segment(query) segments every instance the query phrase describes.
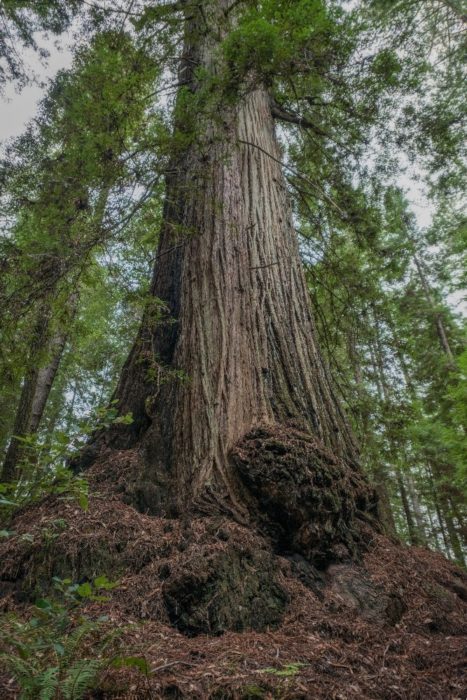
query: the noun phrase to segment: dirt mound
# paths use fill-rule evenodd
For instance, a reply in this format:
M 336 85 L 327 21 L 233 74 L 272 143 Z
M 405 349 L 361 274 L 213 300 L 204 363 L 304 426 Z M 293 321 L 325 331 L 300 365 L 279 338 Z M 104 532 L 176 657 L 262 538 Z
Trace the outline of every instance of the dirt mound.
M 104 574 L 120 583 L 108 602 L 88 602 L 87 615 L 108 615 L 113 626 L 122 626 L 126 654 L 144 657 L 152 672 L 147 676 L 130 669 L 105 671 L 95 698 L 183 698 L 218 700 L 232 698 L 319 698 L 340 700 L 369 698 L 442 700 L 465 698 L 466 676 L 462 666 L 465 655 L 467 576 L 440 555 L 421 548 L 407 548 L 388 539 L 363 522 L 357 524 L 361 557 L 337 556 L 325 566 L 290 546 L 278 549 L 278 537 L 270 536 L 263 520 L 258 531 L 221 516 L 171 520 L 141 514 L 129 503 L 134 482 L 136 454 L 126 451 L 95 464 L 88 475 L 95 492 L 85 513 L 74 502 L 51 497 L 17 515 L 11 528 L 16 533 L 0 544 L 0 591 L 2 608 L 27 613 L 31 601 L 47 592 L 52 576 L 66 577 L 82 582 Z M 272 438 L 256 434 L 238 458 L 247 459 L 247 451 Z M 0 698 L 16 697 L 7 677 L 0 679 Z M 270 494 L 271 509 L 279 507 L 275 494 Z M 266 493 L 269 486 L 258 486 L 256 493 Z M 336 515 L 330 507 L 331 523 Z

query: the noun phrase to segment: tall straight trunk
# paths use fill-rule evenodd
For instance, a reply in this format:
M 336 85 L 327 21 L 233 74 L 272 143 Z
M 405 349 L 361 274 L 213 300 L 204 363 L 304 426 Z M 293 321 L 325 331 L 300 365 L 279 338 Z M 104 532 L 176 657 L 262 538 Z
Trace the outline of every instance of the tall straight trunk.
M 416 527 L 415 526 L 414 520 L 407 493 L 401 470 L 397 467 L 396 472 L 396 476 L 402 503 L 404 513 L 407 525 L 410 543 L 414 545 L 420 544 Z
M 12 434 L 12 430 L 14 419 L 11 411 L 11 407 L 19 393 L 21 384 L 19 379 L 10 375 L 5 378 L 2 375 L 2 393 L 0 396 L 0 455 L 4 455 Z
M 440 503 L 443 513 L 450 544 L 456 561 L 461 566 L 465 566 L 465 556 L 461 542 L 459 538 L 457 529 L 453 518 L 448 495 L 449 493 L 448 489 L 441 487 L 440 494 Z
M 464 529 L 465 518 L 462 514 L 462 509 L 464 501 L 462 493 L 453 481 L 453 469 L 451 463 L 436 461 L 430 461 L 429 466 L 432 493 L 439 519 L 441 514 L 447 533 L 451 548 L 454 553 L 457 562 L 464 566 L 465 560 L 465 554 L 461 540 Z M 454 522 L 452 503 L 460 504 L 460 508 L 455 509 L 455 515 L 459 525 Z
M 437 493 L 440 490 L 434 486 L 434 478 L 438 482 L 443 481 L 443 491 L 447 494 L 442 506 L 443 510 L 446 508 L 454 513 L 460 527 L 456 527 L 456 525 L 451 517 L 451 531 L 454 537 L 459 543 L 456 556 L 463 556 L 462 551 L 461 539 L 464 546 L 466 545 L 465 526 L 465 518 L 462 513 L 462 509 L 464 502 L 463 494 L 455 484 L 454 474 L 455 470 L 452 464 L 448 463 L 439 463 L 431 462 L 430 470 L 431 474 L 430 480 L 431 492 L 440 527 L 443 529 L 444 525 L 440 515 L 440 504 Z M 410 380 L 404 356 L 398 347 L 397 354 L 407 390 L 412 401 L 415 402 L 417 399 L 415 388 Z M 443 530 L 443 537 L 446 543 L 446 534 Z M 412 491 L 417 500 L 416 494 L 416 490 Z M 447 354 L 447 356 L 453 358 L 452 354 Z M 417 504 L 414 503 L 416 511 L 417 513 Z M 449 352 L 449 343 L 447 346 Z M 418 511 L 420 507 L 418 503 Z
M 438 465 L 435 463 L 428 464 L 427 472 L 433 500 L 447 555 L 450 556 L 452 552 L 457 563 L 464 567 L 466 562 L 464 546 L 461 540 L 462 536 L 462 517 L 452 506 L 453 502 L 458 502 L 452 500 L 450 494 L 450 485 L 445 483 L 440 485 L 440 481 L 443 477 L 439 472 Z M 459 524 L 459 529 L 455 524 L 453 516 L 453 511 Z M 444 481 L 446 479 L 446 475 L 444 475 Z
M 439 527 L 437 527 L 434 518 L 434 514 L 432 513 L 430 507 L 427 510 L 427 515 L 429 522 L 430 527 L 429 531 L 429 535 L 432 540 L 435 544 L 435 548 L 442 551 L 442 545 L 441 541 L 439 537 Z
M 379 500 L 378 507 L 379 517 L 386 533 L 391 536 L 396 536 L 396 528 L 389 490 L 390 478 L 387 467 L 381 459 L 371 463 L 371 472 L 372 478 Z M 356 347 L 355 336 L 352 332 L 347 334 L 347 345 L 349 357 L 352 365 L 354 375 L 354 379 L 359 395 L 364 398 L 365 391 L 363 385 L 363 374 Z M 358 418 L 363 435 L 363 441 L 366 442 L 369 426 L 369 417 L 367 409 L 358 411 Z M 377 388 L 380 392 L 380 399 L 383 399 L 382 394 L 383 390 L 378 376 Z M 371 357 L 375 358 L 374 351 Z
M 388 486 L 390 478 L 386 466 L 380 463 L 372 468 L 371 472 L 379 502 L 378 507 L 379 517 L 384 528 L 385 533 L 391 536 L 396 536 L 396 528 L 392 506 Z
M 77 310 L 79 279 L 89 260 L 95 247 L 101 238 L 101 229 L 111 188 L 109 184 L 104 184 L 99 191 L 93 215 L 94 225 L 91 230 L 92 236 L 83 256 L 80 260 L 81 265 L 74 280 L 74 287 L 65 303 L 63 318 L 56 319 L 57 329 L 53 329 L 53 299 L 61 290 L 62 278 L 67 267 L 66 261 L 56 261 L 52 271 L 46 296 L 41 299 L 32 336 L 29 358 L 14 422 L 13 433 L 5 455 L 2 471 L 2 480 L 9 481 L 15 478 L 17 466 L 22 457 L 23 451 L 22 437 L 35 434 L 38 430 L 60 363 L 67 340 L 68 328 Z M 68 232 L 68 225 L 64 225 L 62 233 L 64 250 L 69 247 Z M 76 204 L 77 212 L 80 206 Z
M 2 471 L 2 481 L 7 482 L 13 480 L 18 474 L 18 466 L 24 455 L 24 444 L 21 438 L 37 433 L 39 428 L 55 377 L 57 373 L 66 343 L 69 329 L 65 327 L 58 330 L 50 338 L 51 309 L 49 303 L 45 302 L 41 306 L 33 333 L 32 346 L 28 361 L 28 367 L 24 380 L 16 413 L 12 436 L 6 453 Z M 71 294 L 67 304 L 67 325 L 76 312 L 76 294 Z
M 418 535 L 420 543 L 425 545 L 427 544 L 425 520 L 424 519 L 420 502 L 418 496 L 417 490 L 411 473 L 409 468 L 406 478 L 408 494 L 412 505 Z
M 450 493 L 449 496 L 449 503 L 453 517 L 457 520 L 458 526 L 457 531 L 460 539 L 464 547 L 467 547 L 467 525 L 466 521 L 465 516 L 462 511 L 463 506 L 464 508 L 464 503 L 460 504 L 456 494 Z
M 430 307 L 433 317 L 441 348 L 445 354 L 451 367 L 455 369 L 455 360 L 450 345 L 442 314 L 437 310 L 436 305 L 424 267 L 416 251 L 413 251 L 413 258 L 422 287 L 424 291 L 425 297 Z
M 237 100 L 227 99 L 208 112 L 198 111 L 196 134 L 184 134 L 184 122 L 190 118 L 186 110 L 176 126 L 176 135 L 189 138 L 189 146 L 175 156 L 167 175 L 165 208 L 151 291 L 153 301 L 146 310 L 139 336 L 125 365 L 115 396 L 122 413 L 133 412 L 133 425 L 112 429 L 105 437 L 106 443 L 120 448 L 140 444 L 145 460 L 139 497 L 141 507 L 153 512 L 181 513 L 191 506 L 226 505 L 238 513 L 245 512 L 229 453 L 255 426 L 293 424 L 312 433 L 328 449 L 352 462 L 356 459 L 356 448 L 351 432 L 335 396 L 329 376 L 316 344 L 316 332 L 300 258 L 267 89 L 252 81 L 241 86 Z M 221 32 L 230 2 L 222 1 L 191 9 L 193 15 L 186 23 L 186 40 L 179 74 L 196 101 L 204 87 L 198 83 L 195 74 L 217 74 L 217 32 L 206 30 L 206 21 Z
M 14 479 L 17 474 L 17 466 L 21 459 L 24 448 L 21 438 L 25 437 L 29 432 L 32 406 L 37 386 L 39 370 L 39 363 L 47 347 L 50 318 L 50 310 L 47 304 L 42 303 L 32 332 L 31 345 L 27 367 L 15 416 L 13 428 L 13 434 L 8 445 L 2 470 L 2 481 L 8 482 Z
M 39 368 L 37 375 L 37 382 L 31 408 L 31 414 L 29 426 L 29 433 L 36 433 L 41 422 L 50 392 L 60 364 L 67 340 L 68 332 L 62 331 L 53 336 L 49 346 L 49 363 L 44 367 Z
M 380 518 L 385 525 L 385 529 L 388 534 L 396 535 L 396 527 L 389 492 L 389 486 L 390 478 L 387 467 L 380 459 L 373 468 L 373 474 L 376 484 L 379 501 Z M 376 385 L 380 402 L 388 406 L 390 402 L 390 392 L 386 378 L 381 340 L 380 335 L 380 328 L 375 310 L 373 308 L 373 320 L 376 331 L 375 343 L 370 346 L 370 351 L 375 373 Z M 401 481 L 399 478 L 399 470 L 396 466 L 396 472 L 399 488 Z M 401 492 L 404 509 L 405 511 L 405 501 Z M 394 459 L 394 454 L 390 456 Z
M 450 557 L 451 550 L 446 529 L 444 518 L 441 509 L 438 496 L 438 490 L 432 465 L 428 463 L 426 471 L 432 495 L 433 502 L 445 548 L 447 556 Z

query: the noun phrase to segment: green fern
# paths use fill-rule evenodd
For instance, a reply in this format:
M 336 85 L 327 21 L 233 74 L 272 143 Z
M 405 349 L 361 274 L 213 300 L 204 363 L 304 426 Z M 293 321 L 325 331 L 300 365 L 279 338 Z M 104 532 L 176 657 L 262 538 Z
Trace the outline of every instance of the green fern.
M 21 689 L 20 700 L 29 700 L 37 696 L 37 690 L 38 686 L 34 671 L 35 670 L 33 666 L 19 657 L 6 658 L 2 655 L 0 659 L 4 665 L 12 674 L 19 683 Z
M 86 692 L 95 685 L 96 680 L 102 665 L 101 661 L 95 660 L 81 659 L 68 671 L 66 676 L 63 680 L 61 686 L 61 690 L 64 700 L 81 700 Z
M 57 690 L 59 669 L 56 665 L 55 667 L 51 667 L 42 672 L 37 678 L 37 682 L 39 693 L 39 700 L 53 700 Z
M 68 580 L 54 579 L 54 585 L 59 598 L 37 600 L 33 616 L 25 620 L 13 615 L 4 615 L 0 627 L 0 667 L 4 667 L 19 685 L 19 700 L 80 700 L 96 683 L 100 670 L 111 663 L 115 656 L 106 657 L 105 652 L 122 632 L 118 627 L 107 631 L 102 627 L 108 618 L 102 617 L 95 621 L 83 616 L 77 617 L 75 612 L 85 599 L 100 600 L 96 593 L 102 588 L 108 590 L 116 586 L 105 577 L 101 577 L 86 586 L 72 583 Z M 91 648 L 95 651 L 94 658 L 87 658 L 86 651 Z
M 83 644 L 87 637 L 91 636 L 99 627 L 99 624 L 88 620 L 83 620 L 79 626 L 72 630 L 64 640 L 62 640 L 63 650 L 61 655 L 60 666 L 64 668 L 71 666 L 75 658 L 79 654 Z

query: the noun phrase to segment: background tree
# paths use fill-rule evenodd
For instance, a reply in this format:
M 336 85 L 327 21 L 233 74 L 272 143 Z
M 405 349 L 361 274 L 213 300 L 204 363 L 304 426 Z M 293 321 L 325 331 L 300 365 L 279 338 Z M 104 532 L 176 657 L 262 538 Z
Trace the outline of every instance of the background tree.
M 73 70 L 58 77 L 43 105 L 42 117 L 27 134 L 10 147 L 4 165 L 4 213 L 6 223 L 12 215 L 9 234 L 4 241 L 4 278 L 2 283 L 4 372 L 15 381 L 15 376 L 24 376 L 13 432 L 5 459 L 3 479 L 12 479 L 21 452 L 19 438 L 37 431 L 77 307 L 83 275 L 110 239 L 117 243 L 117 229 L 139 211 L 157 183 L 158 173 L 153 171 L 147 181 L 140 150 L 151 129 L 154 133 L 155 114 L 147 111 L 148 101 L 143 90 L 152 88 L 157 74 L 149 57 L 122 32 L 107 32 L 96 36 L 91 46 L 78 53 Z M 137 182 L 142 191 L 139 198 L 132 197 L 135 183 L 134 167 L 139 169 Z M 28 360 L 17 358 L 25 352 L 23 343 L 30 348 Z

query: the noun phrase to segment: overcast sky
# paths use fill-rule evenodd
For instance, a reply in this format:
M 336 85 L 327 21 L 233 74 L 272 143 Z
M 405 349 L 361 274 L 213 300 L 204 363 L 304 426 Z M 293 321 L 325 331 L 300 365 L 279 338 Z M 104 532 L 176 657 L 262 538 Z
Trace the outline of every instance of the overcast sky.
M 18 93 L 13 86 L 9 85 L 0 101 L 0 142 L 4 143 L 7 139 L 18 135 L 23 131 L 26 124 L 36 113 L 37 105 L 46 90 L 37 85 L 28 86 Z M 41 38 L 37 41 L 42 48 L 46 48 L 51 54 L 45 64 L 39 61 L 36 52 L 23 49 L 22 54 L 25 66 L 42 81 L 53 78 L 59 69 L 70 67 L 72 55 L 65 40 L 59 41 Z

